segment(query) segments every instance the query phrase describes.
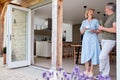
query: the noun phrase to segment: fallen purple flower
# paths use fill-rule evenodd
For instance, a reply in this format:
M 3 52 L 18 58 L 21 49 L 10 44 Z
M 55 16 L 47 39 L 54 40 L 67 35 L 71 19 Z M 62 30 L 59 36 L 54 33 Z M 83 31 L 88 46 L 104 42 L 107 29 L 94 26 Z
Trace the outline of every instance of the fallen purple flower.
M 67 73 L 65 72 L 63 72 L 63 76 L 66 78 L 67 77 Z
M 47 74 L 45 71 L 43 74 L 43 78 L 44 78 L 48 75 Z

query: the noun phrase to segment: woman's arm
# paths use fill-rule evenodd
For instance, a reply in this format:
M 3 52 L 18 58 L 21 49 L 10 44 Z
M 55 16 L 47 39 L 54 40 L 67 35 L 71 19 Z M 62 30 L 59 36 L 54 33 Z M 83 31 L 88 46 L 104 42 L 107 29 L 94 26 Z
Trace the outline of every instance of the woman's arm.
M 86 28 L 84 27 L 81 31 L 80 29 L 80 33 L 83 34 L 85 32 Z

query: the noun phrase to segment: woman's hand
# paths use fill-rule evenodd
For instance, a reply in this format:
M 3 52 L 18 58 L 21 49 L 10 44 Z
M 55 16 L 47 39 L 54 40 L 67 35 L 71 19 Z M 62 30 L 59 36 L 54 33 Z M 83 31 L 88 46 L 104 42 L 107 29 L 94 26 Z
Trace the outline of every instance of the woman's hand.
M 96 33 L 96 30 L 90 30 L 91 33 Z
M 87 28 L 85 27 L 83 28 L 84 32 Z
M 82 34 L 83 34 L 87 28 L 85 27 L 80 31 L 81 33 Z

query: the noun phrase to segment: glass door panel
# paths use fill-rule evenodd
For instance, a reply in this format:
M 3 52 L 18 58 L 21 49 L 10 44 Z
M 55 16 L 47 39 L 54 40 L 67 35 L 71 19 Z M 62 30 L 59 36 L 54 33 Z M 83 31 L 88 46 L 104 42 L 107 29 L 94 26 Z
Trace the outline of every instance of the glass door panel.
M 14 68 L 19 67 L 26 66 L 31 64 L 31 10 L 30 10 L 26 8 L 19 7 L 17 6 L 9 5 L 7 9 L 7 17 L 6 17 L 8 22 L 5 22 L 9 24 L 7 26 L 8 30 L 7 28 L 8 32 L 7 30 L 8 40 L 7 51 L 8 61 L 7 59 L 8 63 L 8 68 Z

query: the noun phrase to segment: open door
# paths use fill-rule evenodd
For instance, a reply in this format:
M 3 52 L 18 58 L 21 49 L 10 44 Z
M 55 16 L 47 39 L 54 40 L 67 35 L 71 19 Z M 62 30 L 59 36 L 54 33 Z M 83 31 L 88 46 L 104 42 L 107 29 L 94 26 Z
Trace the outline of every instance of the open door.
M 7 43 L 7 64 L 8 68 L 14 68 L 26 66 L 31 65 L 31 43 L 32 45 L 31 40 L 31 10 L 29 9 L 16 6 L 12 5 L 8 5 L 5 20 L 7 32 L 7 41 L 6 39 Z

